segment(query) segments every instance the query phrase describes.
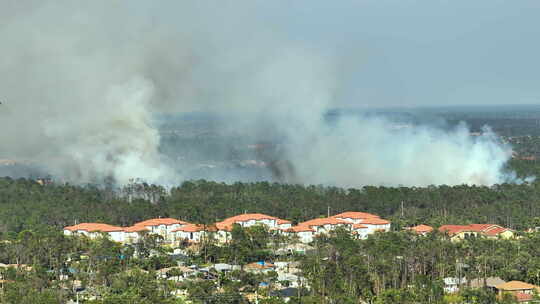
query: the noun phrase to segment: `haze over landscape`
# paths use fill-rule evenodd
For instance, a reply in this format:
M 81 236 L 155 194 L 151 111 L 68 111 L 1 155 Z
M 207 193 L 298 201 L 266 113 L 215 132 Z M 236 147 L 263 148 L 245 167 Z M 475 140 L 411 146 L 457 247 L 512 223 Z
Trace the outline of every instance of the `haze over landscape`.
M 483 185 L 522 181 L 504 167 L 513 150 L 486 127 L 480 136 L 473 136 L 465 124 L 447 124 L 441 119 L 425 119 L 419 123 L 387 115 L 391 106 L 418 113 L 415 106 L 441 107 L 455 105 L 538 104 L 540 93 L 538 82 L 540 42 L 535 38 L 539 30 L 537 15 L 540 5 L 531 1 L 517 7 L 504 2 L 479 1 L 472 3 L 403 1 L 387 10 L 387 1 L 310 2 L 309 6 L 287 1 L 161 2 L 130 1 L 84 2 L 3 1 L 0 5 L 0 37 L 2 41 L 0 64 L 0 141 L 0 158 L 31 165 L 32 170 L 74 183 L 101 183 L 108 180 L 124 186 L 134 178 L 170 186 L 189 179 L 204 178 L 230 182 L 259 180 L 358 187 L 365 185 L 404 185 L 409 186 L 474 184 Z M 226 141 L 218 145 L 207 142 Z

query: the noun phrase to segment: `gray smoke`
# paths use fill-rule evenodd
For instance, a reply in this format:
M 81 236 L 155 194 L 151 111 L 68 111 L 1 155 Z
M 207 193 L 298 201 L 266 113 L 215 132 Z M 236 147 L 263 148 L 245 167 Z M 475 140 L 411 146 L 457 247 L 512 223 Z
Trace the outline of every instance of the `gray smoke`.
M 255 138 L 280 137 L 285 145 L 279 156 L 267 169 L 284 181 L 355 186 L 369 184 L 402 185 L 457 184 L 475 184 L 488 185 L 509 180 L 503 168 L 511 153 L 488 132 L 480 138 L 472 138 L 465 126 L 449 131 L 426 127 L 397 128 L 382 118 L 344 118 L 331 125 L 325 121 L 324 114 L 334 106 L 348 72 L 347 63 L 358 59 L 328 51 L 287 34 L 285 21 L 279 19 L 281 6 L 270 6 L 258 1 L 155 1 L 11 1 L 0 2 L 0 98 L 4 103 L 0 108 L 0 158 L 30 161 L 45 166 L 52 175 L 77 183 L 98 182 L 111 178 L 119 184 L 126 184 L 133 178 L 141 178 L 151 183 L 176 184 L 191 177 L 160 152 L 160 137 L 156 115 L 196 111 L 227 113 L 237 118 L 221 125 L 223 133 L 242 131 Z

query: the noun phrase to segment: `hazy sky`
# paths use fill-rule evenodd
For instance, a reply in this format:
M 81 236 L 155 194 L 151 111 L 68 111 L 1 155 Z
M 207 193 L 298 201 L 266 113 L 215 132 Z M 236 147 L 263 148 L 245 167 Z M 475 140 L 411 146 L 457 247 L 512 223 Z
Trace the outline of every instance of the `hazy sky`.
M 290 35 L 323 51 L 338 53 L 343 60 L 343 96 L 339 100 L 345 104 L 370 105 L 440 105 L 463 104 L 518 104 L 540 103 L 540 1 L 510 1 L 488 0 L 466 1 L 417 1 L 407 0 L 339 1 L 270 1 L 269 8 L 261 11 L 262 17 L 266 16 L 271 24 L 275 24 Z M 282 14 L 276 24 L 276 11 L 280 5 Z
M 183 174 L 190 165 L 181 163 L 173 171 L 172 160 L 160 152 L 160 132 L 153 120 L 156 114 L 201 111 L 234 115 L 220 126 L 224 134 L 244 134 L 260 139 L 279 138 L 284 147 L 279 157 L 290 182 L 333 184 L 343 186 L 373 184 L 396 185 L 460 184 L 471 183 L 487 185 L 514 179 L 502 170 L 511 152 L 490 136 L 480 139 L 471 138 L 465 126 L 448 132 L 427 126 L 397 131 L 383 118 L 344 118 L 330 125 L 323 118 L 329 109 L 339 107 L 539 103 L 540 1 L 529 2 L 486 0 L 464 1 L 424 1 L 234 0 L 106 0 L 84 1 L 0 0 L 0 142 L 0 156 L 34 161 L 45 165 L 52 175 L 78 182 L 91 182 L 112 178 L 122 185 L 137 176 L 151 182 L 174 184 L 191 176 Z

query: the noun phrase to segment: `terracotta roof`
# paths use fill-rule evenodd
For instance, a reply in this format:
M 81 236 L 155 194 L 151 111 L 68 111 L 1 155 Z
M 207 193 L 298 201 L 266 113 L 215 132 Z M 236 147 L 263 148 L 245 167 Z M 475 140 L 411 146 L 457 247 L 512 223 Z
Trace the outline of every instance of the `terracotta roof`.
M 539 288 L 537 286 L 527 283 L 520 281 L 510 281 L 505 283 L 495 286 L 497 289 L 505 291 L 528 290 Z
M 219 230 L 231 231 L 234 223 L 246 222 L 252 220 L 258 221 L 263 220 L 275 220 L 278 225 L 291 223 L 290 221 L 277 218 L 269 215 L 258 213 L 250 213 L 246 214 L 243 214 L 231 217 L 224 220 L 215 224 Z
M 224 220 L 223 222 L 243 222 L 251 220 L 262 220 L 266 219 L 273 220 L 277 220 L 277 218 L 275 217 L 264 214 L 258 213 L 246 213 L 248 214 L 243 214 L 231 217 Z
M 460 232 L 465 231 L 474 231 L 467 225 L 443 225 L 439 227 L 439 231 L 442 232 L 448 233 L 449 235 L 453 235 Z
M 484 232 L 487 235 L 492 236 L 496 236 L 500 234 L 509 230 L 509 229 L 502 227 L 497 227 L 490 229 Z
M 234 224 L 233 222 L 217 222 L 219 223 L 215 223 L 215 227 L 216 226 L 218 230 L 227 231 L 231 232 Z
M 378 218 L 370 218 L 362 221 L 361 224 L 368 225 L 382 225 L 389 224 L 391 223 L 387 220 Z
M 307 226 L 311 227 L 314 226 L 333 225 L 344 224 L 351 225 L 351 223 L 347 221 L 341 219 L 330 217 L 328 218 L 319 218 L 306 221 L 298 224 L 298 226 Z
M 372 214 L 363 212 L 342 212 L 344 213 L 337 214 L 331 217 L 342 218 L 360 219 L 379 218 L 379 216 L 377 215 Z
M 124 228 L 101 223 L 81 223 L 76 225 L 64 227 L 64 230 L 73 231 L 80 231 L 97 232 L 95 231 L 102 232 L 109 232 L 122 231 L 125 229 Z
M 184 224 L 190 224 L 186 222 L 172 218 L 154 218 L 156 219 L 151 219 L 136 223 L 134 226 L 141 226 L 139 225 L 148 226 L 156 226 L 163 225 Z
M 148 231 L 148 228 L 146 226 L 140 225 L 136 225 L 129 227 L 125 227 L 124 230 L 126 232 L 137 232 Z
M 185 232 L 191 232 L 210 231 L 217 231 L 216 227 L 212 225 L 213 226 L 205 226 L 201 224 L 188 224 L 188 225 L 177 228 L 173 230 L 172 231 L 172 232 L 176 232 L 180 231 Z
M 294 233 L 301 232 L 314 232 L 314 230 L 308 226 L 296 226 L 289 228 L 284 230 L 284 231 L 289 232 L 296 232 Z
M 407 229 L 415 232 L 419 234 L 426 233 L 433 231 L 433 227 L 427 225 L 421 224 L 416 226 L 407 228 Z
M 493 224 L 472 224 L 468 225 L 444 225 L 439 228 L 439 231 L 446 232 L 450 235 L 452 235 L 463 231 L 467 231 L 478 232 L 491 236 L 495 236 L 499 234 L 508 230 L 509 229 Z
M 481 232 L 485 231 L 495 226 L 496 227 L 500 227 L 494 224 L 471 224 L 467 226 L 469 226 L 471 230 Z

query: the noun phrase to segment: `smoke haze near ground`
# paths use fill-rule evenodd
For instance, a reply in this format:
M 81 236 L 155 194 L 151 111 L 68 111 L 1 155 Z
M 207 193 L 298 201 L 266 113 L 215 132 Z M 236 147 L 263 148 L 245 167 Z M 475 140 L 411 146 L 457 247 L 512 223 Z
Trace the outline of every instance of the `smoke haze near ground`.
M 351 63 L 366 60 L 361 54 L 344 56 L 332 48 L 326 49 L 283 30 L 289 21 L 279 19 L 279 10 L 256 1 L 193 2 L 163 1 L 152 3 L 143 1 L 35 2 L 7 1 L 0 3 L 0 37 L 2 42 L 0 62 L 0 95 L 4 103 L 0 108 L 0 157 L 31 161 L 39 164 L 54 176 L 76 183 L 97 182 L 109 179 L 124 185 L 134 178 L 141 178 L 151 183 L 176 184 L 191 177 L 182 167 L 160 152 L 159 124 L 155 120 L 156 115 L 197 111 L 225 113 L 238 118 L 222 123 L 222 133 L 241 132 L 255 138 L 279 138 L 284 144 L 275 166 L 267 169 L 278 180 L 288 182 L 326 184 L 343 186 L 382 185 L 476 184 L 487 185 L 513 180 L 502 168 L 511 155 L 488 131 L 484 137 L 472 138 L 465 126 L 449 131 L 425 126 L 399 129 L 383 118 L 340 118 L 330 125 L 324 117 L 328 110 L 341 105 L 340 99 L 353 83 L 348 77 Z M 214 176 L 218 179 L 230 181 L 230 176 Z

